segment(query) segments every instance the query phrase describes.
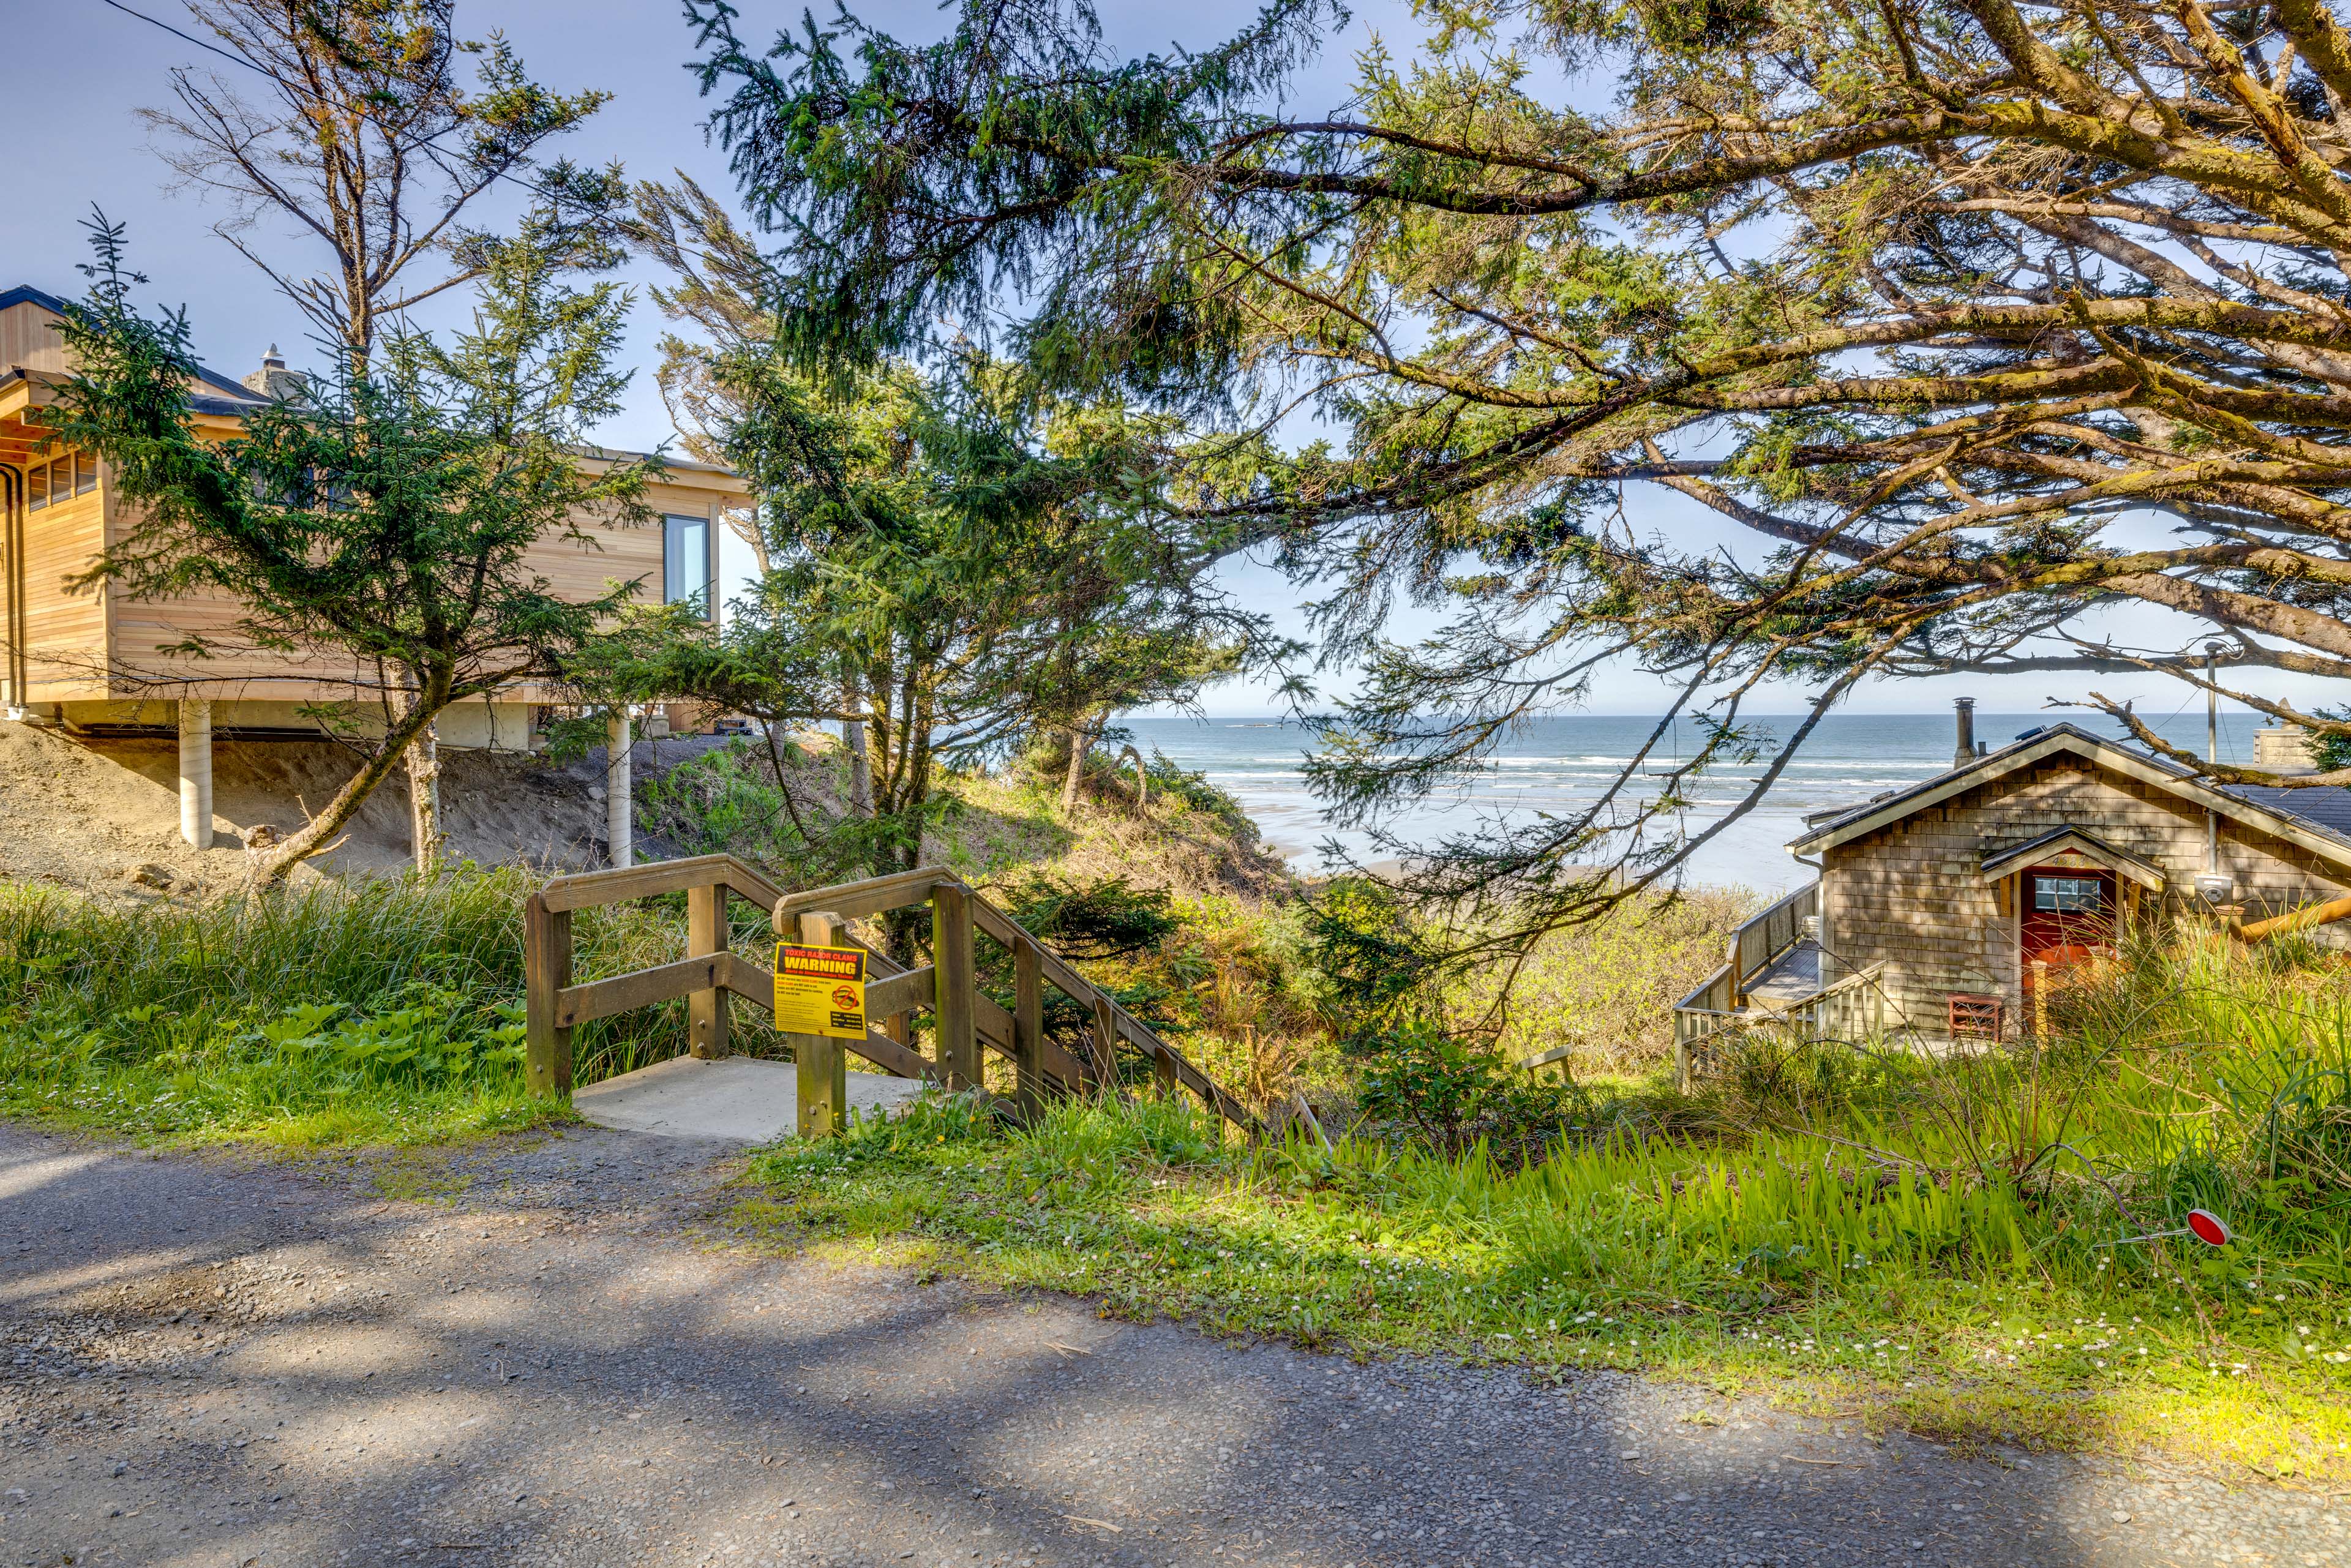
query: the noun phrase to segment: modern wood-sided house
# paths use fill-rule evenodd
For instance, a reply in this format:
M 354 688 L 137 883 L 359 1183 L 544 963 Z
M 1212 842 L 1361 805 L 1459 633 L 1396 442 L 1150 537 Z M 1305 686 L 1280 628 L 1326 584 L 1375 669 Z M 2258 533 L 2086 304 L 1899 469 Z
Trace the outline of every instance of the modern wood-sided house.
M 321 730 L 305 707 L 350 699 L 358 675 L 323 651 L 305 657 L 228 647 L 201 661 L 162 653 L 193 635 L 219 635 L 236 617 L 235 601 L 215 596 L 140 601 L 112 584 L 76 589 L 70 580 L 135 525 L 135 517 L 116 494 L 106 465 L 88 454 L 44 446 L 41 428 L 26 417 L 49 401 L 68 366 L 57 331 L 63 304 L 32 287 L 0 291 L 0 703 L 10 718 L 95 732 L 179 727 L 202 714 L 214 728 L 244 737 L 318 738 Z M 561 593 L 595 597 L 612 580 L 642 582 L 642 595 L 717 606 L 717 545 L 723 510 L 742 505 L 747 487 L 733 473 L 676 459 L 648 497 L 660 527 L 584 526 L 591 543 L 549 538 L 535 548 L 530 563 Z M 532 713 L 549 695 L 520 685 L 485 702 L 462 704 L 438 725 L 441 744 L 461 747 L 534 748 Z M 199 431 L 228 438 L 287 374 L 275 354 L 244 382 L 204 370 L 189 385 L 189 406 Z
M 1971 703 L 1960 701 L 1953 768 L 1916 786 L 1810 819 L 1790 851 L 1819 878 L 1766 910 L 1735 933 L 1726 964 L 1677 1008 L 1677 1044 L 1687 1067 L 1691 1047 L 1737 1019 L 1766 1013 L 1789 1017 L 1813 1034 L 1843 1038 L 1899 1032 L 1931 1040 L 2015 1037 L 2031 1030 L 2036 989 L 2112 948 L 2134 923 L 2192 910 L 2253 920 L 2341 897 L 2351 888 L 2351 789 L 2214 786 L 2170 760 L 2064 722 L 2028 731 L 1995 751 L 1973 742 Z

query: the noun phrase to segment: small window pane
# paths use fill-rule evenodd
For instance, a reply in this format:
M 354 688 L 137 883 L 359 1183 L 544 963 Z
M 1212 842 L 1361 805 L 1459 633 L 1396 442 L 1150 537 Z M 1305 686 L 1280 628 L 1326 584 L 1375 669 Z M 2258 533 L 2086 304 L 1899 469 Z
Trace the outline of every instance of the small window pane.
M 82 453 L 77 455 L 75 493 L 78 495 L 89 493 L 96 488 L 98 481 L 98 461 L 93 454 Z
M 29 465 L 27 469 L 28 500 L 28 511 L 45 508 L 48 502 L 48 465 Z
M 2037 910 L 2062 913 L 2094 913 L 2102 906 L 2103 883 L 2097 878 L 2042 876 L 2034 879 L 2033 907 Z
M 671 603 L 694 603 L 706 615 L 709 586 L 708 526 L 707 518 L 673 516 L 664 518 L 664 601 Z

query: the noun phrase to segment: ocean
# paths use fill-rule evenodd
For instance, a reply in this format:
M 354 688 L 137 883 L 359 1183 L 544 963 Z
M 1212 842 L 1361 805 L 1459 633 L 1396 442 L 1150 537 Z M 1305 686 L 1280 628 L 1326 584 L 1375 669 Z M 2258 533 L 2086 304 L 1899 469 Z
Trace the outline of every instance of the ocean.
M 1950 766 L 1955 736 L 1954 714 L 1948 708 L 1933 714 L 1834 714 L 1824 719 L 1761 804 L 1697 851 L 1684 871 L 1686 882 L 1779 893 L 1813 879 L 1784 847 L 1801 831 L 1804 815 L 1851 804 L 1928 779 Z M 1409 846 L 1424 847 L 1484 821 L 1579 809 L 1613 779 L 1656 721 L 1636 716 L 1569 715 L 1537 718 L 1503 744 L 1477 776 L 1398 811 L 1386 825 Z M 1300 768 L 1313 737 L 1277 717 L 1228 716 L 1206 717 L 1131 716 L 1120 721 L 1146 756 L 1154 747 L 1234 795 L 1296 868 L 1309 872 L 1331 867 L 1330 841 L 1362 862 L 1381 857 L 1367 832 L 1331 827 Z M 1692 837 L 1726 813 L 1767 764 L 1719 767 L 1698 786 L 1681 826 Z M 2095 733 L 2120 733 L 2104 716 L 2046 712 L 1977 715 L 1975 736 L 1996 750 L 2022 731 L 2065 719 Z M 2220 752 L 2224 760 L 2249 761 L 2259 715 L 2222 713 Z M 2207 736 L 2201 709 L 2150 723 L 2166 739 L 2201 754 Z M 1650 766 L 1660 769 L 1698 745 L 1696 728 L 1685 722 Z M 1756 721 L 1757 727 L 1785 737 L 1802 721 L 1793 716 Z

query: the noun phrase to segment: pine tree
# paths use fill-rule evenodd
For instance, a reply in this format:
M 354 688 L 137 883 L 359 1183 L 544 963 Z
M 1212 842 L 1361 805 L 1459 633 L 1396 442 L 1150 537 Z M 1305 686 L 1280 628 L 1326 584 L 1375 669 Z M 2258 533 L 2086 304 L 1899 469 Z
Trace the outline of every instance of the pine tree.
M 2220 638 L 2221 668 L 2351 678 L 2351 283 L 2343 271 L 2351 37 L 2326 7 L 1958 0 L 1856 6 L 1814 0 L 1642 0 L 1619 7 L 1474 0 L 1434 8 L 1429 48 L 1410 63 L 1367 50 L 1355 99 L 1326 115 L 1287 115 L 1285 88 L 1334 14 L 1327 0 L 1280 0 L 1227 46 L 1197 55 L 1118 58 L 1081 0 L 968 6 L 946 40 L 912 47 L 852 21 L 752 48 L 722 7 L 698 0 L 705 74 L 746 200 L 780 236 L 780 341 L 813 367 L 987 332 L 1044 384 L 1071 393 L 1114 386 L 1207 432 L 1267 429 L 1291 406 L 1316 408 L 1342 434 L 1218 487 L 1198 510 L 1336 586 L 1322 601 L 1327 652 L 1362 661 L 1363 694 L 1332 722 L 1317 779 L 1342 820 L 1368 820 L 1477 766 L 1501 735 L 1630 666 L 1666 683 L 1671 708 L 1618 781 L 1586 809 L 1461 836 L 1421 862 L 1426 892 L 1503 903 L 1534 927 L 1588 916 L 1657 882 L 1727 821 L 1684 840 L 1676 824 L 1698 772 L 1729 759 L 1763 761 L 1738 810 L 1760 800 L 1816 722 L 1862 680 L 1955 672 L 2160 674 L 2202 691 L 2200 643 Z M 2169 747 L 2128 710 L 2092 691 L 2090 703 L 2182 766 L 2225 780 L 2339 785 L 2351 772 L 2279 779 Z M 1411 646 L 1381 636 L 1385 607 L 1403 596 L 1444 612 L 1445 633 Z M 1811 709 L 1791 739 L 1747 723 L 1756 695 L 1798 691 Z M 2231 697 L 2325 738 L 2351 727 L 2222 679 Z M 1705 527 L 1646 503 L 1673 494 L 1713 511 Z M 1660 753 L 1680 718 L 1702 744 L 1670 763 Z M 1584 80 L 1591 111 L 1558 99 L 1557 80 Z
M 614 410 L 627 376 L 612 368 L 627 304 L 616 284 L 568 287 L 528 228 L 487 257 L 474 326 L 444 347 L 418 334 L 392 334 L 367 368 L 341 359 L 306 392 L 251 413 L 236 438 L 208 441 L 191 423 L 186 390 L 197 369 L 185 313 L 141 314 L 131 295 L 145 277 L 126 269 L 122 228 L 94 222 L 90 292 L 68 309 L 63 336 L 78 371 L 60 385 L 53 416 L 58 438 L 104 457 L 136 522 L 87 574 L 147 599 L 214 592 L 239 601 L 233 634 L 243 647 L 297 656 L 349 655 L 350 698 L 315 709 L 360 755 L 360 768 L 328 803 L 259 862 L 266 881 L 325 848 L 379 786 L 448 706 L 523 681 L 550 681 L 635 591 L 621 583 L 587 603 L 560 600 L 526 558 L 542 538 L 591 539 L 585 524 L 650 521 L 642 495 L 657 462 L 580 459 L 587 431 Z M 440 832 L 420 789 L 419 864 L 431 864 Z M 193 639 L 161 653 L 200 661 L 214 644 Z

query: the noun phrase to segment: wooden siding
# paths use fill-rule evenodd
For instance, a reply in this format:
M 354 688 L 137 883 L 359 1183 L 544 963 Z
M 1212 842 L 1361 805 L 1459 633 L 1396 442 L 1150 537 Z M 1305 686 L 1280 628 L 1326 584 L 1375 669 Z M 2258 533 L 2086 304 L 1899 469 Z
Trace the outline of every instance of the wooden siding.
M 63 505 L 21 515 L 26 536 L 26 561 L 16 577 L 25 599 L 27 689 L 17 700 L 86 702 L 176 695 L 190 683 L 217 699 L 346 700 L 373 682 L 375 673 L 352 669 L 347 655 L 292 656 L 249 649 L 234 630 L 240 608 L 231 596 L 206 593 L 163 601 L 134 600 L 119 585 L 69 594 L 63 580 L 86 569 L 102 548 L 123 541 L 135 528 L 135 516 L 120 503 L 108 472 L 97 491 Z M 589 542 L 551 537 L 535 546 L 527 559 L 559 596 L 578 601 L 601 597 L 611 581 L 635 582 L 641 602 L 660 602 L 663 583 L 664 515 L 708 518 L 713 541 L 718 538 L 724 507 L 740 503 L 746 487 L 732 476 L 681 470 L 647 494 L 654 520 L 635 528 L 588 524 Z M 37 376 L 62 374 L 68 367 L 54 331 L 56 314 L 29 300 L 0 310 L 0 372 L 18 365 Z M 13 417 L 0 423 L 0 460 L 20 463 L 31 455 L 41 434 Z M 194 424 L 207 437 L 227 438 L 239 428 L 234 414 L 200 411 Z M 162 653 L 194 637 L 219 650 L 203 660 Z M 544 693 L 517 687 L 514 701 L 541 700 Z M 221 388 L 196 382 L 193 389 L 217 397 Z M 47 392 L 36 384 L 33 401 L 47 402 Z
M 26 701 L 47 702 L 103 694 L 108 631 L 106 596 L 95 589 L 69 591 L 66 580 L 89 569 L 103 547 L 106 488 L 98 489 L 22 514 L 26 557 L 20 579 L 25 596 Z
M 23 301 L 0 311 L 0 371 L 20 367 L 29 371 L 62 374 L 68 369 L 59 336 L 52 328 L 61 319 L 57 314 L 31 301 Z
M 117 673 L 112 695 L 136 695 L 144 683 L 199 681 L 215 697 L 335 701 L 371 695 L 375 674 L 329 653 L 304 660 L 247 648 L 234 632 L 240 606 L 227 595 L 205 594 L 164 601 L 137 601 L 118 586 L 109 589 L 113 629 L 111 650 Z M 553 536 L 535 544 L 527 559 L 559 597 L 579 601 L 601 596 L 610 582 L 637 580 L 640 601 L 659 602 L 662 580 L 663 530 L 658 519 L 645 526 L 584 525 L 590 543 Z M 657 486 L 649 498 L 657 512 L 716 517 L 716 496 L 710 488 Z M 202 662 L 162 653 L 194 635 L 212 640 L 221 650 Z M 119 541 L 136 527 L 131 515 L 120 510 L 110 517 L 110 538 Z M 518 688 L 515 698 L 528 701 L 540 694 Z
M 2193 901 L 2195 878 L 2205 870 L 2206 813 L 2159 788 L 2123 777 L 2084 759 L 2064 756 L 1966 792 L 1824 853 L 1822 883 L 1824 941 L 1841 975 L 1883 962 L 1887 998 L 1915 1028 L 1939 1034 L 1951 992 L 1991 993 L 2008 998 L 2013 1017 L 2022 1001 L 2017 914 L 2002 908 L 2000 887 L 1980 873 L 1984 855 L 2070 826 L 2162 867 L 2168 882 L 2163 897 L 2176 910 Z M 2250 915 L 2277 912 L 2342 894 L 2351 876 L 2298 847 L 2222 818 L 2219 855 Z

